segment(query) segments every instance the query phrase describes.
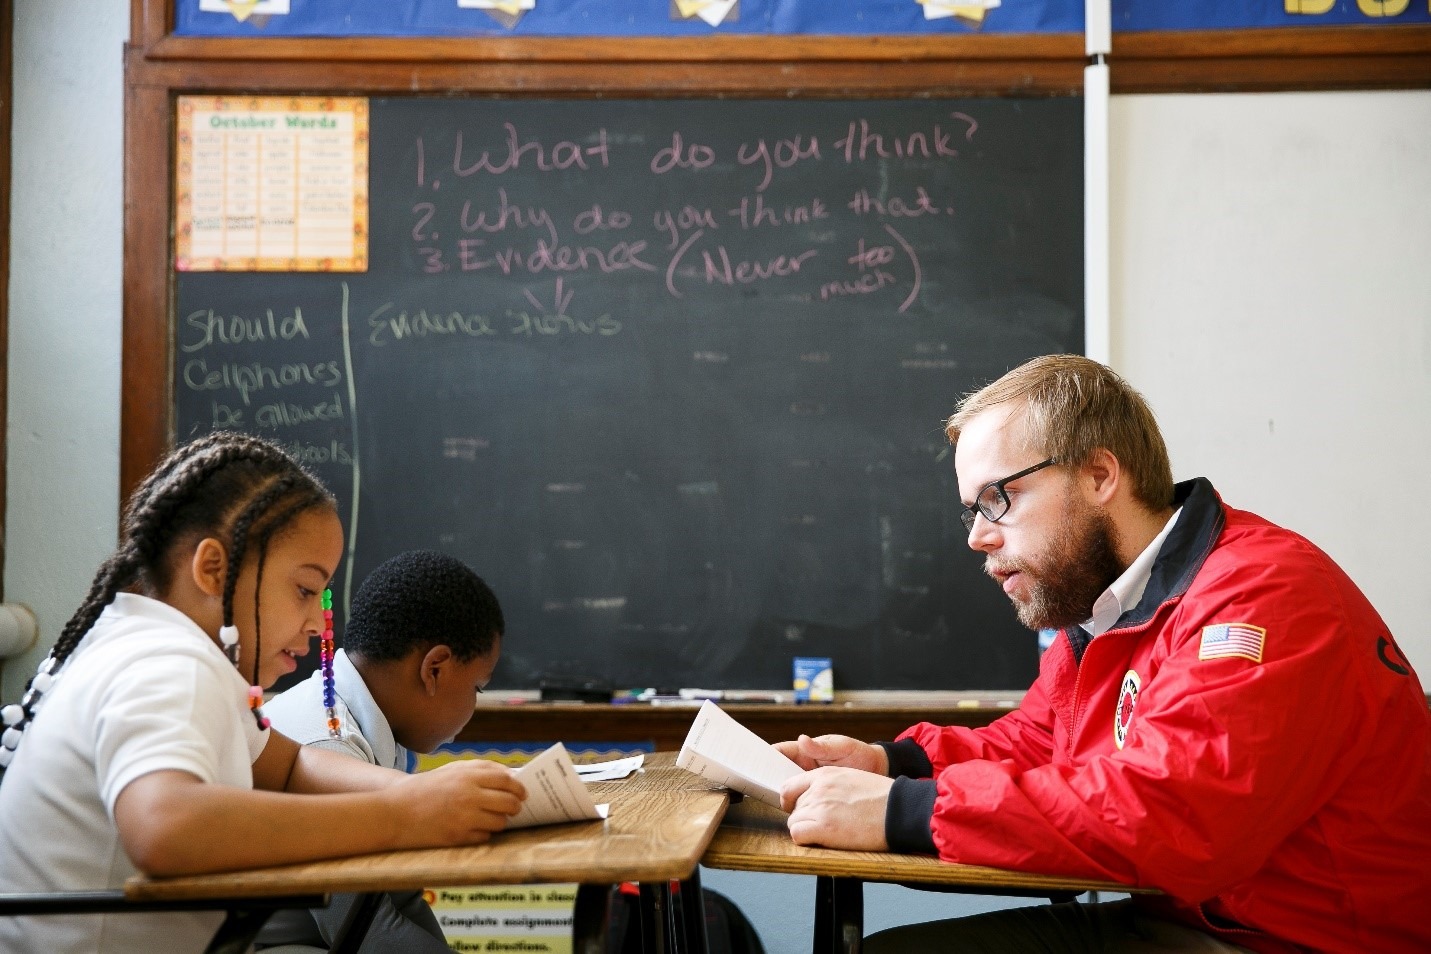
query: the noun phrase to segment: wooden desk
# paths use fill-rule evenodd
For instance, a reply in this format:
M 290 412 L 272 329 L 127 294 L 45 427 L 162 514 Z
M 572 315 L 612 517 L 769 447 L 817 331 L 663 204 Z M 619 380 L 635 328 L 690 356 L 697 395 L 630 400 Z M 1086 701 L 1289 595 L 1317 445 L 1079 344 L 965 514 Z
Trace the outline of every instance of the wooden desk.
M 674 766 L 674 755 L 648 756 L 646 770 L 624 780 L 591 784 L 594 799 L 612 805 L 608 820 L 540 827 L 500 833 L 485 845 L 457 848 L 411 850 L 212 875 L 166 878 L 132 877 L 125 885 L 125 897 L 137 901 L 250 898 L 284 894 L 367 893 L 456 885 L 580 882 L 575 915 L 574 952 L 600 951 L 604 948 L 609 886 L 627 880 L 641 883 L 646 951 L 668 951 L 677 935 L 685 935 L 683 949 L 704 952 L 704 920 L 697 902 L 691 918 L 679 909 L 679 898 L 699 898 L 698 863 L 727 808 L 727 793 Z M 353 950 L 367 924 L 354 927 Z M 683 885 L 674 899 L 669 889 L 672 880 Z
M 749 799 L 731 806 L 701 861 L 707 868 L 809 875 L 817 876 L 814 951 L 857 952 L 863 935 L 862 882 L 870 881 L 982 894 L 1047 897 L 1051 900 L 1070 900 L 1087 891 L 1155 893 L 1152 889 L 1134 888 L 1114 882 L 1038 874 L 943 862 L 928 856 L 804 847 L 792 842 L 786 824 L 787 814 Z

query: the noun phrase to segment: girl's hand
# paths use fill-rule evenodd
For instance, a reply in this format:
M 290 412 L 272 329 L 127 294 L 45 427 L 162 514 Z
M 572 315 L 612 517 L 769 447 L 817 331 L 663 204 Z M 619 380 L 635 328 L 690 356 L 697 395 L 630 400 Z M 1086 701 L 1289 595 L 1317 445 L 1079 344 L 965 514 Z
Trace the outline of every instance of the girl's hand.
M 504 830 L 510 816 L 517 813 L 526 797 L 526 790 L 506 766 L 483 760 L 458 760 L 429 771 L 410 776 L 383 792 L 393 800 L 397 813 L 406 817 L 407 829 L 413 839 L 413 847 L 462 845 L 485 842 L 493 832 Z

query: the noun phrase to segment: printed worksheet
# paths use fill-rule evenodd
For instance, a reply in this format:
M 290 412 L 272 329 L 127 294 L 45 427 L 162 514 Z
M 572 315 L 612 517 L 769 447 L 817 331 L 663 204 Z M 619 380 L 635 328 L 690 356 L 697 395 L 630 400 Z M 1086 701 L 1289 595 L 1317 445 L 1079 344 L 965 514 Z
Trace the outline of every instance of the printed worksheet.
M 593 763 L 575 764 L 575 769 L 583 782 L 609 781 L 622 779 L 641 769 L 644 762 L 644 754 L 639 754 L 629 757 Z
M 595 804 L 563 745 L 556 743 L 516 771 L 516 776 L 527 789 L 527 797 L 520 812 L 509 820 L 507 829 L 513 829 L 547 824 L 606 818 L 610 807 L 606 804 Z
M 733 789 L 778 809 L 780 805 L 779 790 L 784 781 L 802 772 L 796 764 L 730 716 L 712 701 L 707 700 L 701 706 L 676 761 L 678 766 L 723 786 Z

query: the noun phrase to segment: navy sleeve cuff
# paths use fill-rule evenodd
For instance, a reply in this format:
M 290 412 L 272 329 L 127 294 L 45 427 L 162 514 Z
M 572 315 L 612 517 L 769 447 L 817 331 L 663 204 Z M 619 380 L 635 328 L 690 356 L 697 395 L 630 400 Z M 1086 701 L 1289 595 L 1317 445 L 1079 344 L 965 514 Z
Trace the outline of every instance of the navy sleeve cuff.
M 876 743 L 885 749 L 889 763 L 888 774 L 892 777 L 906 777 L 920 779 L 932 778 L 933 772 L 932 765 L 925 751 L 912 739 L 905 739 L 897 742 L 882 742 Z
M 917 779 L 901 777 L 895 779 L 889 795 L 885 823 L 885 837 L 891 851 L 906 853 L 938 854 L 932 836 L 932 817 L 937 791 L 936 782 L 932 779 Z

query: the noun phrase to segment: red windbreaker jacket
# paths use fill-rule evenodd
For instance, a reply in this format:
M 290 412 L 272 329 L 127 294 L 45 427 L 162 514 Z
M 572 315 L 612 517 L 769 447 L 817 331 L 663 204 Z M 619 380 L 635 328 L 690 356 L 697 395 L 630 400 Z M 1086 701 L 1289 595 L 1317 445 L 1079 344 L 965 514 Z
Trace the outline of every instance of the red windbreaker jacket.
M 1335 563 L 1307 540 L 1249 513 L 1226 508 L 1206 480 L 1177 486 L 1183 512 L 1163 545 L 1140 603 L 1089 644 L 1078 662 L 1065 633 L 1045 652 L 1038 678 L 1017 710 L 982 729 L 916 724 L 890 746 L 892 773 L 914 776 L 896 780 L 886 824 L 892 842 L 916 820 L 925 825 L 940 856 L 949 861 L 1110 879 L 1160 889 L 1166 895 L 1138 902 L 1255 951 L 1431 952 L 1431 718 L 1422 686 L 1376 611 Z

